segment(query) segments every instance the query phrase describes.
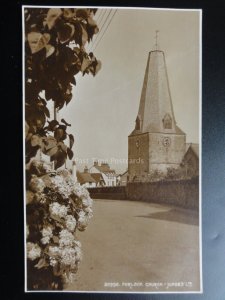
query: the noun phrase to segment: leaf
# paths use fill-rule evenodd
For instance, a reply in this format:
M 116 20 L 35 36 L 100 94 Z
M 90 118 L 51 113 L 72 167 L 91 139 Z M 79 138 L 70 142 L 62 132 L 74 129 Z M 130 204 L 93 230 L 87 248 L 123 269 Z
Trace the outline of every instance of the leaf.
M 88 40 L 88 34 L 86 30 L 85 31 L 84 27 L 82 27 L 82 45 L 85 46 L 85 45 Z
M 50 118 L 50 113 L 48 108 L 46 107 L 44 107 L 44 112 L 47 117 Z
M 70 201 L 75 209 L 77 209 L 77 205 L 71 197 L 70 196 Z
M 68 123 L 63 119 L 61 119 L 61 122 L 65 124 L 66 126 L 70 126 L 72 125 Z
M 54 235 L 53 238 L 54 243 L 59 243 L 59 238 L 58 237 Z
M 57 141 L 61 141 L 65 140 L 67 136 L 66 133 L 65 129 L 61 126 L 57 128 L 54 132 L 54 137 L 55 137 Z
M 48 43 L 50 39 L 50 34 L 46 33 L 42 34 L 39 32 L 29 32 L 27 36 L 29 47 L 30 45 L 31 53 L 33 54 L 38 52 L 44 48 Z
M 96 21 L 95 21 L 90 15 L 87 19 L 88 24 L 93 27 L 96 27 L 97 25 Z
M 88 10 L 86 9 L 77 9 L 76 13 L 76 17 L 78 18 L 87 19 L 88 17 Z
M 44 141 L 45 145 L 45 149 L 48 150 L 56 146 L 57 146 L 57 142 L 56 139 L 52 136 L 48 136 Z
M 102 66 L 102 64 L 100 60 L 97 60 L 97 65 L 95 71 L 95 75 L 98 73 Z
M 63 17 L 68 20 L 69 19 L 73 18 L 75 15 L 75 10 L 72 8 L 64 8 L 63 13 Z
M 58 148 L 59 147 L 65 152 L 67 152 L 67 147 L 63 142 L 59 142 L 58 144 Z
M 52 55 L 55 51 L 55 47 L 51 45 L 46 45 L 45 49 L 46 47 L 46 58 L 47 58 Z
M 52 29 L 55 24 L 57 19 L 59 18 L 62 13 L 62 10 L 59 8 L 53 8 L 49 9 L 49 10 L 47 14 L 46 21 L 46 22 L 49 29 L 49 30 Z
M 74 76 L 72 76 L 71 79 L 70 83 L 76 85 L 76 81 Z
M 48 123 L 49 123 L 48 128 L 50 131 L 54 131 L 55 130 L 57 125 L 59 125 L 59 122 L 57 120 L 53 120 L 49 122 L 49 120 Z
M 62 25 L 58 31 L 58 38 L 60 42 L 61 43 L 63 44 L 69 41 L 74 34 L 75 32 L 75 28 L 72 24 L 66 23 Z
M 31 138 L 31 145 L 32 147 L 39 146 L 41 145 L 42 139 L 37 135 L 33 135 Z
M 70 160 L 72 159 L 74 154 L 72 150 L 69 148 L 67 148 L 67 154 Z
M 66 160 L 66 157 L 63 157 L 57 160 L 55 165 L 55 169 L 57 169 L 64 165 Z
M 66 105 L 68 105 L 68 103 L 72 100 L 73 96 L 72 93 L 70 94 L 66 94 L 65 99 Z
M 74 142 L 74 136 L 71 134 L 69 134 L 70 147 L 69 145 L 70 149 L 72 149 Z
M 63 220 L 59 217 L 55 215 L 51 215 L 51 218 L 56 221 L 60 223 L 63 223 Z
M 49 266 L 49 265 L 44 258 L 41 258 L 35 266 L 37 269 L 40 269 L 44 267 Z
M 55 155 L 51 156 L 51 161 L 54 161 L 55 163 L 55 169 L 57 169 L 61 167 L 65 162 L 67 157 L 67 153 L 63 151 L 60 148 Z
M 58 149 L 58 147 L 56 146 L 52 148 L 45 152 L 45 154 L 51 157 L 57 153 Z
M 91 61 L 87 58 L 84 58 L 82 62 L 81 69 L 82 73 L 83 72 L 91 65 Z

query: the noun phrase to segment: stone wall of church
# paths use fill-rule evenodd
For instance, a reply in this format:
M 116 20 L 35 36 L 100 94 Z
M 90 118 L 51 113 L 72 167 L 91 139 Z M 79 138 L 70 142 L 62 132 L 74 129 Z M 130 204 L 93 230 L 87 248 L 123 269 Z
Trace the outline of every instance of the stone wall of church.
M 153 170 L 157 169 L 164 172 L 169 168 L 175 168 L 179 166 L 184 156 L 185 152 L 185 148 L 186 138 L 185 134 L 173 134 L 153 133 L 149 133 L 149 170 Z
M 178 168 L 185 154 L 186 134 L 174 134 L 152 133 L 146 133 L 137 135 L 129 136 L 128 141 L 128 169 L 129 181 L 131 181 L 137 177 L 139 181 L 143 178 L 143 179 L 153 170 L 158 170 L 165 173 L 168 168 Z
M 145 174 L 148 174 L 149 170 L 149 137 L 148 133 L 144 133 L 146 134 L 133 135 L 128 137 L 128 172 L 129 180 L 133 180 L 135 176 L 141 176 Z

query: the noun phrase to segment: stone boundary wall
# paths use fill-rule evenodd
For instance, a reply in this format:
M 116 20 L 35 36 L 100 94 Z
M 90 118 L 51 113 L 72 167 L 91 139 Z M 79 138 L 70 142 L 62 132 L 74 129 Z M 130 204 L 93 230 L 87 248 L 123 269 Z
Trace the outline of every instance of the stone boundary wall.
M 102 187 L 88 188 L 91 198 L 96 199 L 122 200 L 126 200 L 127 198 L 127 190 L 126 186 L 117 186 L 113 187 Z
M 127 188 L 127 197 L 129 200 L 133 200 L 151 202 L 165 204 L 171 204 L 179 206 L 186 208 L 197 209 L 199 208 L 199 183 L 197 179 L 193 180 L 186 180 L 166 181 L 162 181 L 147 183 L 128 183 Z
M 192 180 L 181 180 L 167 181 L 145 182 L 136 182 L 128 183 L 127 186 L 105 187 L 89 188 L 90 196 L 94 199 L 100 199 L 123 200 L 129 200 L 150 202 L 164 204 L 171 204 L 182 207 L 186 208 L 197 209 L 199 208 L 199 183 L 197 179 Z

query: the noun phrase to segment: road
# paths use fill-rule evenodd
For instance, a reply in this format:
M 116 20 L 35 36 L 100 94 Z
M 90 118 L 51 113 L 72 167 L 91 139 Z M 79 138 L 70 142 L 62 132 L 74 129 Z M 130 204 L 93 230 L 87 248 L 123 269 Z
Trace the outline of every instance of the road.
M 66 291 L 111 291 L 115 292 L 122 291 L 134 292 L 181 291 L 199 291 L 199 237 L 198 214 L 196 211 L 164 205 L 132 201 L 104 200 L 94 200 L 94 216 L 85 232 L 78 232 L 78 239 L 82 242 L 83 256 L 83 261 L 81 262 L 76 281 L 64 287 Z

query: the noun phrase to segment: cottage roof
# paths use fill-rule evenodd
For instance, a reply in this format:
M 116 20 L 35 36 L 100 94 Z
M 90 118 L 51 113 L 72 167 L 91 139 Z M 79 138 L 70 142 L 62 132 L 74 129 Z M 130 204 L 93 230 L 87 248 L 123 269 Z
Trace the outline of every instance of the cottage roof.
M 94 183 L 96 182 L 94 178 L 93 179 L 92 174 L 85 172 L 77 172 L 77 178 L 79 183 L 83 184 L 89 182 Z
M 101 173 L 91 173 L 91 175 L 97 184 L 98 183 L 105 180 L 103 178 L 101 174 Z
M 111 167 L 107 164 L 102 163 L 101 165 L 95 165 L 94 167 L 100 171 L 100 172 L 105 173 L 115 173 L 115 170 L 109 168 Z

